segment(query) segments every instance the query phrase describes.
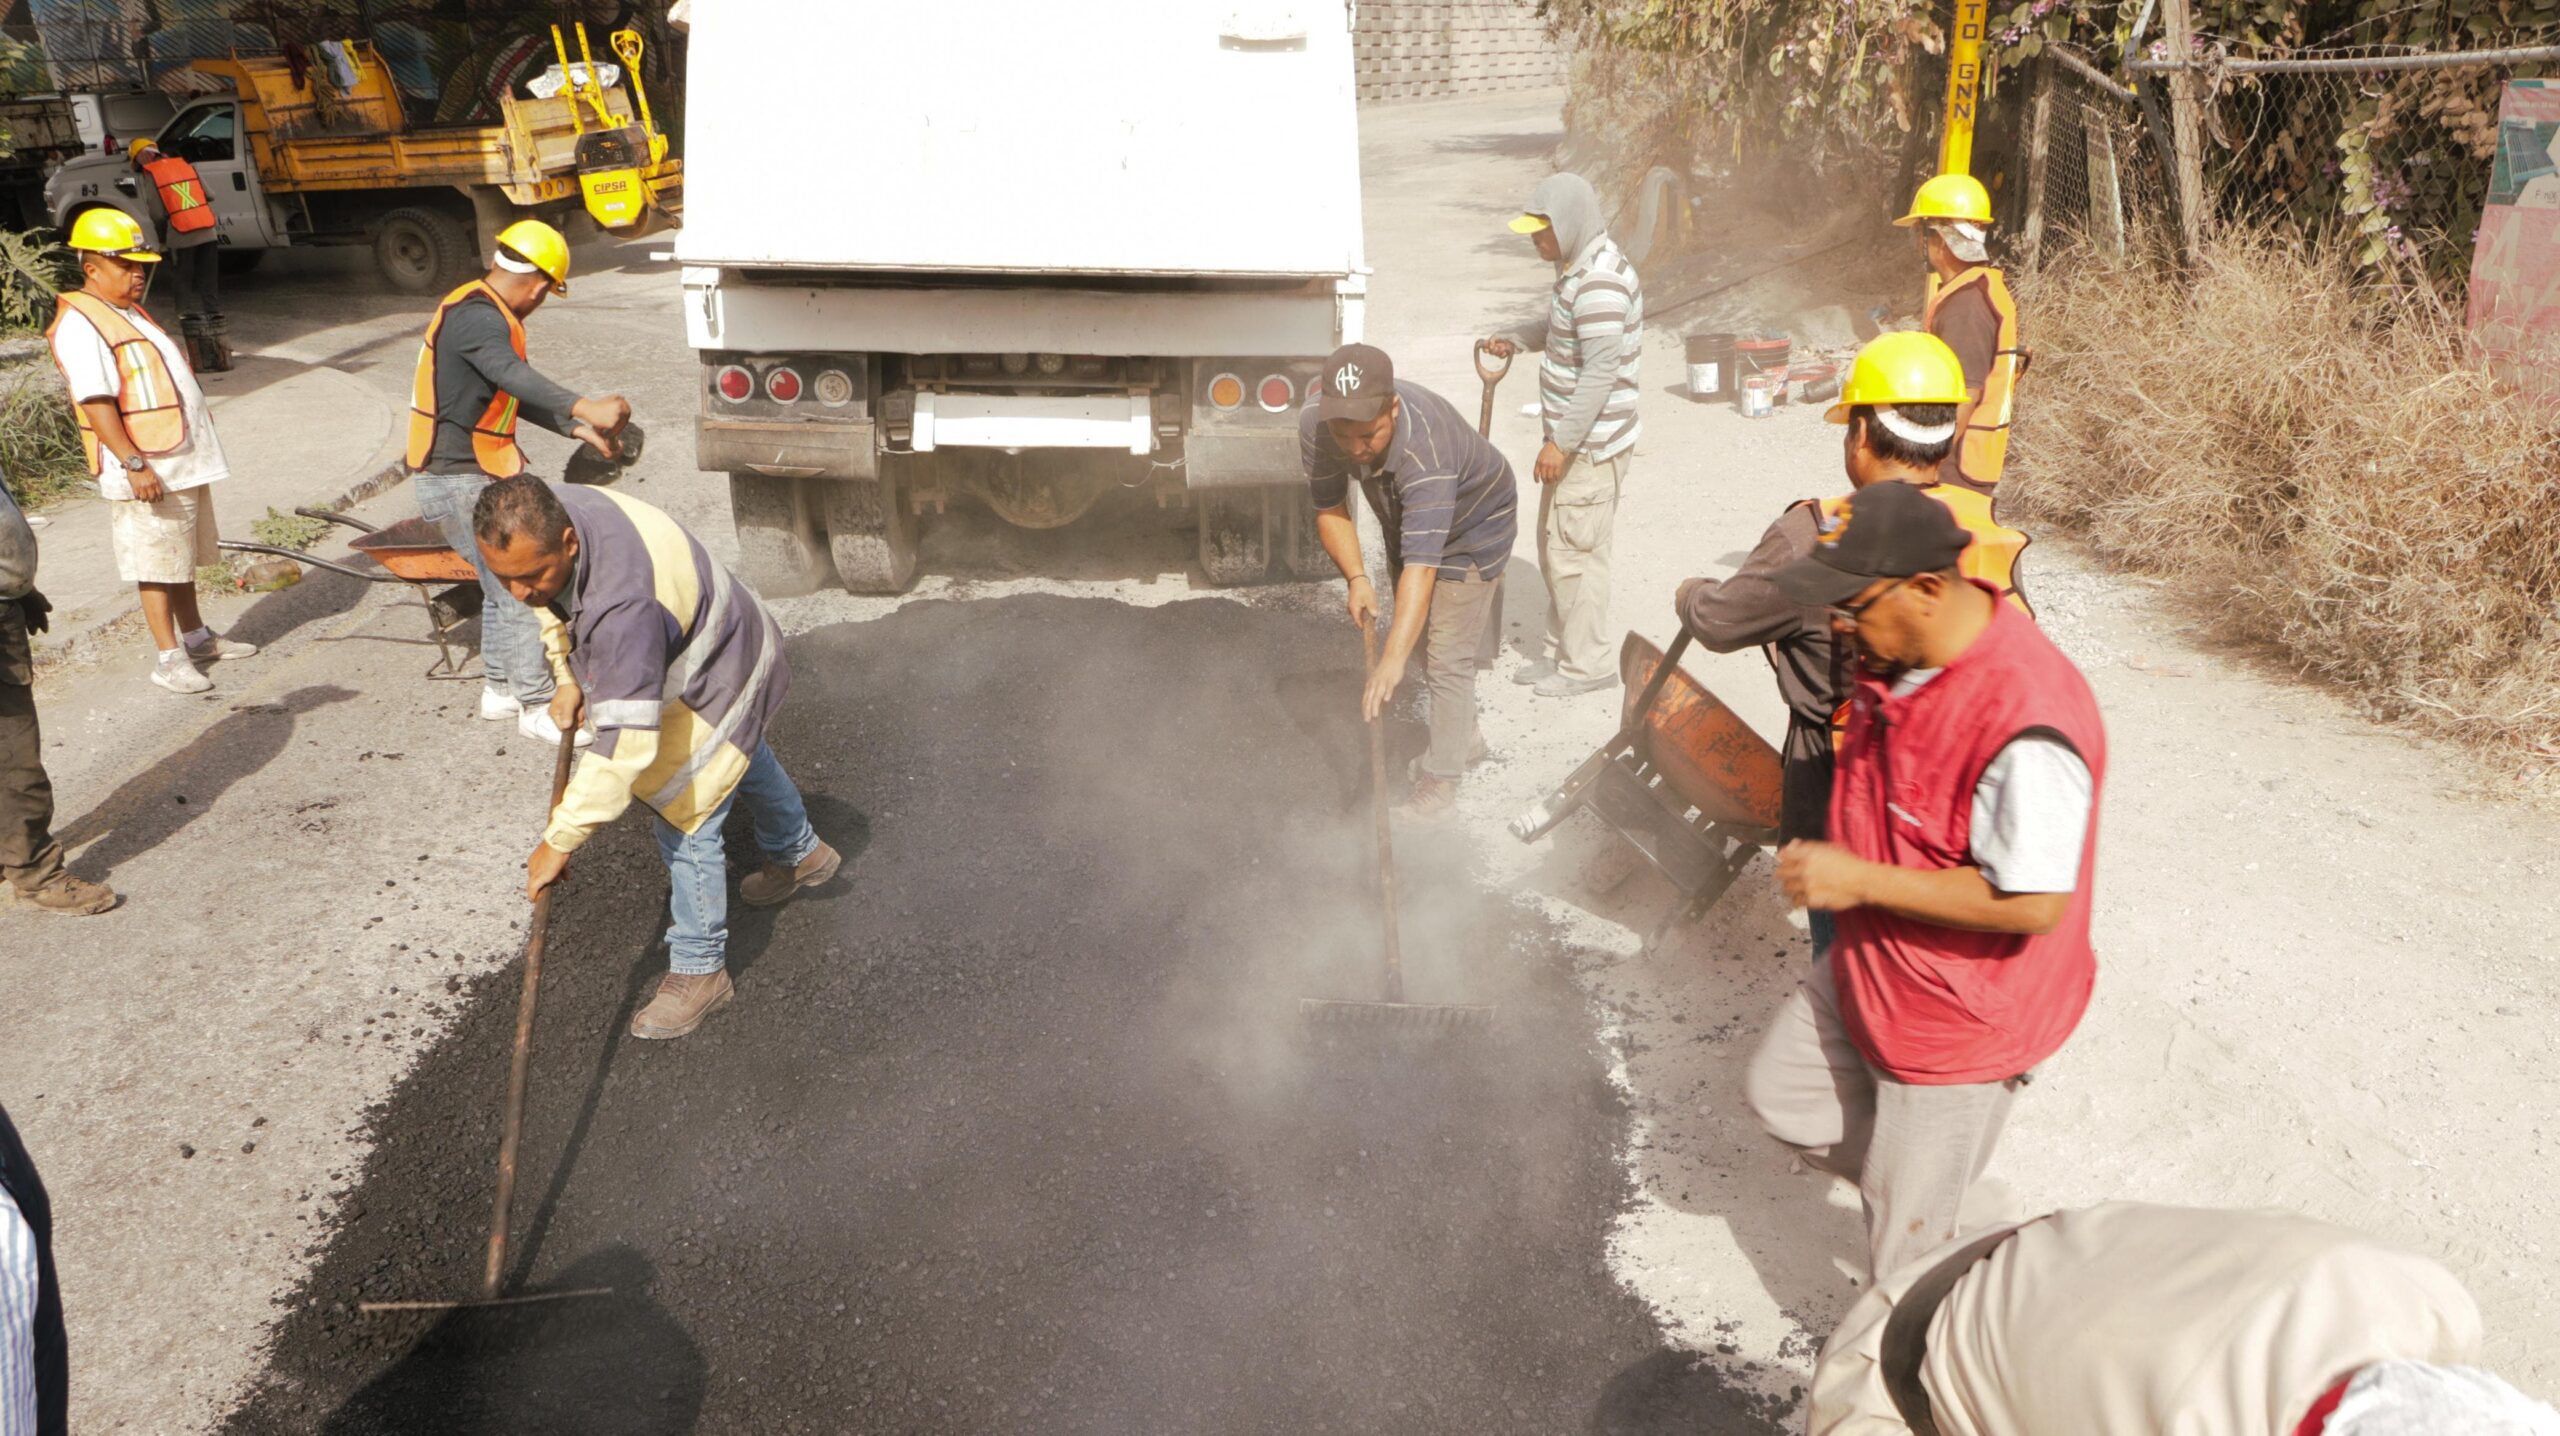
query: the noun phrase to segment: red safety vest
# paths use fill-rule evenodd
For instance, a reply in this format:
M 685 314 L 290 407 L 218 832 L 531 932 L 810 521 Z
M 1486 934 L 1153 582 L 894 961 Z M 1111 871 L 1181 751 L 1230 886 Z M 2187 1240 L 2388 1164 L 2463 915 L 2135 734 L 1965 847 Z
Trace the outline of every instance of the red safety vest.
M 2010 741 L 2032 732 L 2059 735 L 2089 767 L 2094 793 L 2074 892 L 2063 919 L 2050 934 L 2024 936 L 1953 929 L 1867 906 L 1836 913 L 1832 968 L 1846 1030 L 1862 1053 L 1892 1078 L 1919 1086 L 1999 1082 L 2026 1072 L 2058 1051 L 2087 1008 L 2097 967 L 2089 936 L 2099 812 L 2106 770 L 2106 739 L 2097 703 L 2084 677 L 2023 612 L 1995 603 L 1991 622 L 1974 644 L 1923 687 L 1896 697 L 1879 677 L 1857 674 L 1829 810 L 1829 838 L 1869 861 L 1927 871 L 1968 866 L 1973 793 L 1984 770 Z
M 173 233 L 191 233 L 213 228 L 218 221 L 197 170 L 191 163 L 181 158 L 165 156 L 142 167 L 156 185 Z
M 436 343 L 443 320 L 453 307 L 476 294 L 485 294 L 506 321 L 513 350 L 519 360 L 527 357 L 526 333 L 518 317 L 482 278 L 459 286 L 442 301 L 429 324 L 415 368 L 406 459 L 410 470 L 424 469 L 431 455 L 437 422 L 435 377 Z M 513 437 L 517 424 L 518 400 L 501 389 L 471 425 L 474 455 L 483 472 L 499 479 L 522 473 L 526 463 Z
M 77 312 L 94 326 L 110 347 L 118 377 L 117 410 L 130 440 L 146 458 L 174 453 L 186 445 L 188 434 L 180 391 L 158 345 L 111 305 L 84 291 L 70 291 L 57 295 L 57 314 L 46 332 L 49 344 L 68 313 Z M 93 479 L 103 476 L 103 452 L 86 409 L 74 402 L 74 417 Z
M 1928 297 L 1923 324 L 1934 334 L 1938 311 L 1950 296 L 1970 285 L 1981 285 L 1998 321 L 1996 345 L 1971 417 L 1955 451 L 1961 472 L 1970 481 L 1988 488 L 1996 485 L 2002 474 L 2017 385 L 2030 359 L 2021 347 L 2017 308 L 1999 268 L 1976 266 L 1935 287 Z

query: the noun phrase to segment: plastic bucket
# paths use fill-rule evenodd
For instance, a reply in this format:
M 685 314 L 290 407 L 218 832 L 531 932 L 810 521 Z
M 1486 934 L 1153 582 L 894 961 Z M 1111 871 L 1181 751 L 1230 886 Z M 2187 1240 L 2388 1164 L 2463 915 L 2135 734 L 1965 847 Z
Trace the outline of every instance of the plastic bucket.
M 1685 339 L 1688 391 L 1692 401 L 1704 402 L 1732 398 L 1735 392 L 1735 335 L 1728 333 L 1692 334 Z
M 1784 387 L 1782 376 L 1771 373 L 1748 373 L 1741 379 L 1736 409 L 1746 418 L 1765 418 L 1772 414 Z
M 1739 377 L 1746 378 L 1754 374 L 1767 374 L 1778 380 L 1782 395 L 1784 377 L 1789 365 L 1791 342 L 1788 336 L 1778 335 L 1739 340 L 1735 346 Z

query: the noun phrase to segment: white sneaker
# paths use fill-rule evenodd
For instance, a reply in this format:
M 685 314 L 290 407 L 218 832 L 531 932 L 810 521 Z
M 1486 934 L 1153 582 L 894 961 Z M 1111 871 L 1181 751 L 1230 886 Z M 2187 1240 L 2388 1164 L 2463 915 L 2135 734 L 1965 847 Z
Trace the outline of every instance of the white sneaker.
M 254 656 L 260 651 L 256 645 L 228 639 L 213 633 L 202 646 L 191 642 L 186 643 L 186 652 L 191 659 L 198 663 L 229 659 L 240 659 Z
M 510 694 L 484 685 L 479 702 L 478 715 L 482 720 L 499 721 L 517 717 L 525 711 L 522 703 Z
M 556 749 L 562 735 L 546 710 L 538 708 L 525 708 L 518 717 L 518 731 L 522 735 Z M 582 749 L 588 747 L 592 741 L 592 734 L 583 728 L 576 734 L 575 747 Z
M 181 694 L 195 694 L 209 691 L 214 685 L 183 653 L 157 661 L 151 675 L 151 681 L 167 690 Z

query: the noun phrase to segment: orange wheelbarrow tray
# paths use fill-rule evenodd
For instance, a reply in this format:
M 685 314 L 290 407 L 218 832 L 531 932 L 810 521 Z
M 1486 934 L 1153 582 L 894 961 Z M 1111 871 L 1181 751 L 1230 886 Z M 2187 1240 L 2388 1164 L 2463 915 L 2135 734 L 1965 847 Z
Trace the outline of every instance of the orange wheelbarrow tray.
M 483 598 L 475 565 L 446 542 L 440 529 L 420 516 L 380 528 L 336 511 L 314 508 L 295 508 L 295 514 L 359 530 L 350 547 L 379 566 L 378 570 L 360 569 L 300 551 L 258 543 L 223 540 L 218 545 L 224 550 L 277 556 L 369 582 L 407 584 L 420 599 L 430 622 L 430 637 L 441 655 L 425 676 L 440 679 L 478 678 L 480 673 L 464 669 L 472 653 L 456 635 L 463 624 L 479 614 Z
M 1671 917 L 1695 919 L 1718 901 L 1754 855 L 1777 840 L 1783 769 L 1779 753 L 1678 664 L 1692 637 L 1684 630 L 1667 655 L 1633 632 L 1623 642 L 1620 663 L 1627 699 L 1620 730 L 1583 762 L 1563 784 L 1513 820 L 1510 831 L 1523 842 L 1535 842 L 1585 807 L 1641 853 L 1683 896 Z

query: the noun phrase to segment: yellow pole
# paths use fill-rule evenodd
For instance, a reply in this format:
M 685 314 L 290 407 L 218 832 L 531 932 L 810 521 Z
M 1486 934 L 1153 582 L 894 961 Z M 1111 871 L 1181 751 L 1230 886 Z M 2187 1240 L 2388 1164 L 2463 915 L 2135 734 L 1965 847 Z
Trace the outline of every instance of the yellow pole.
M 550 26 L 550 35 L 553 42 L 556 57 L 562 72 L 563 83 L 570 88 L 570 109 L 573 125 L 573 134 L 582 136 L 584 132 L 583 116 L 579 108 L 579 98 L 575 84 L 575 73 L 571 67 L 560 26 L 555 23 Z
M 584 22 L 580 21 L 574 24 L 585 68 L 586 93 L 597 114 L 600 128 L 608 130 L 618 128 L 615 117 L 610 111 L 605 90 L 595 64 Z
M 1987 26 L 1988 0 L 1955 0 L 1954 28 L 1950 37 L 1946 105 L 1938 169 L 1940 173 L 1968 174 L 1981 80 L 1981 54 Z

